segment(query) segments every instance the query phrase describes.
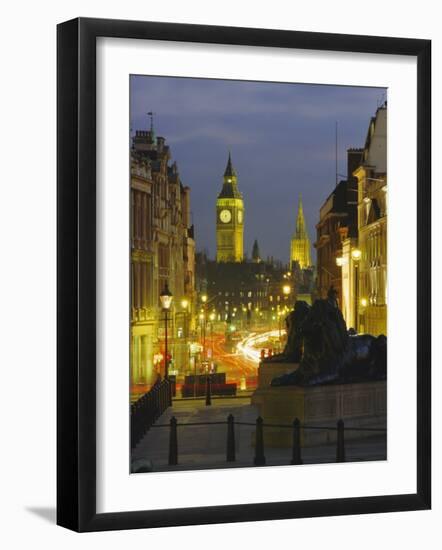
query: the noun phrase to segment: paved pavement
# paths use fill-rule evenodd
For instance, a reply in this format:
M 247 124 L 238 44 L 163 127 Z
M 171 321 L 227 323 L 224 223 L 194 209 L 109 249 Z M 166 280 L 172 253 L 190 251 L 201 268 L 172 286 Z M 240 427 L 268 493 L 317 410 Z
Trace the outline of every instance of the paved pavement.
M 176 400 L 157 422 L 156 427 L 151 428 L 135 449 L 132 456 L 133 461 L 150 461 L 153 471 L 188 470 L 253 466 L 254 450 L 252 435 L 255 430 L 254 424 L 259 414 L 257 408 L 250 404 L 250 399 L 212 399 L 212 406 L 205 407 L 205 400 Z M 386 439 L 376 436 L 368 439 L 346 442 L 346 461 L 382 460 L 386 458 Z M 335 444 L 302 449 L 302 457 L 304 464 L 335 462 L 336 449 Z M 225 423 L 229 414 L 233 415 L 236 422 L 250 423 L 251 425 L 235 425 L 236 461 L 232 463 L 226 463 L 227 426 Z M 169 432 L 169 422 L 173 415 L 178 421 L 177 437 L 178 441 L 178 466 L 168 466 Z M 266 465 L 289 465 L 291 458 L 291 448 L 265 448 Z M 223 424 L 194 426 L 188 424 L 200 422 L 220 422 Z

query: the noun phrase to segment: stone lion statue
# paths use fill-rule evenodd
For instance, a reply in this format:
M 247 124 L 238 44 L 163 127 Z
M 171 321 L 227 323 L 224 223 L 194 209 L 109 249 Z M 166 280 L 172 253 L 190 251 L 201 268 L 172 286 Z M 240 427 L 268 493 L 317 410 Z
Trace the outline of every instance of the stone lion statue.
M 264 362 L 284 362 L 299 363 L 302 357 L 303 341 L 302 329 L 304 321 L 310 310 L 310 306 L 304 301 L 297 301 L 293 311 L 288 314 L 285 320 L 287 337 L 287 341 L 282 353 L 274 355 L 265 359 Z
M 295 307 L 286 320 L 288 339 L 283 353 L 263 361 L 299 362 L 299 368 L 291 373 L 272 379 L 272 386 L 291 385 L 307 386 L 320 384 L 360 382 L 386 379 L 386 359 L 387 341 L 384 335 L 376 337 L 368 334 L 358 335 L 348 331 L 343 316 L 337 305 L 335 293 L 331 289 L 327 299 L 317 299 L 311 307 L 305 302 L 296 302 Z

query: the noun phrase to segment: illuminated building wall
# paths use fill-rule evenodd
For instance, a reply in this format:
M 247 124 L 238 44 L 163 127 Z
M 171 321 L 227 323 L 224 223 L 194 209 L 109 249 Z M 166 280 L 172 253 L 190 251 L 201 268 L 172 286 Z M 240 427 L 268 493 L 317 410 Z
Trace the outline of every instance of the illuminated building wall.
M 193 237 L 193 228 L 190 224 L 190 189 L 182 185 L 176 163 L 170 164 L 171 155 L 163 137 L 155 137 L 152 127 L 150 131 L 137 131 L 133 139 L 131 154 L 130 204 L 131 208 L 131 378 L 131 384 L 150 384 L 154 382 L 158 374 L 164 375 L 164 361 L 161 357 L 163 351 L 164 327 L 163 314 L 160 307 L 159 294 L 167 282 L 174 297 L 169 326 L 170 341 L 169 345 L 176 367 L 185 368 L 188 356 L 184 330 L 187 316 L 191 317 L 191 310 L 194 299 L 195 259 L 195 245 Z M 183 312 L 180 303 L 184 297 L 188 298 L 189 306 Z
M 345 297 L 344 315 L 348 326 L 352 326 L 362 333 L 366 332 L 374 335 L 387 334 L 387 146 L 387 103 L 379 108 L 370 122 L 361 163 L 353 172 L 358 184 L 357 212 L 358 216 L 358 238 L 354 240 L 347 239 L 343 241 L 342 270 L 342 291 Z M 355 249 L 359 258 L 353 258 Z

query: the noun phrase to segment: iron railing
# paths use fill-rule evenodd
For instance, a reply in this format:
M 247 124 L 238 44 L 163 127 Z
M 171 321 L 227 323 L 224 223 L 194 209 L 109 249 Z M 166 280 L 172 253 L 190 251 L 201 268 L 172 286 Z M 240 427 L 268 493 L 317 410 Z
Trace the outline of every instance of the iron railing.
M 146 433 L 154 424 L 154 423 L 172 403 L 171 383 L 166 379 L 157 383 L 146 393 L 131 405 L 130 414 L 131 442 L 131 449 L 135 447 Z

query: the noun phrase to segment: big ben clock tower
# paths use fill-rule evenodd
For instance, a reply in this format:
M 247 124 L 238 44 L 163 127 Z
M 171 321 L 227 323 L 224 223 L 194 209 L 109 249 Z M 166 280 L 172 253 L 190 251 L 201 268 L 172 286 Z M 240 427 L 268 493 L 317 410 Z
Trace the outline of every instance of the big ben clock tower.
M 218 263 L 229 262 L 243 262 L 243 256 L 244 211 L 244 205 L 242 195 L 239 191 L 237 185 L 237 175 L 232 165 L 230 152 L 224 176 L 222 189 L 218 196 L 216 204 L 216 221 L 217 254 L 216 258 Z

